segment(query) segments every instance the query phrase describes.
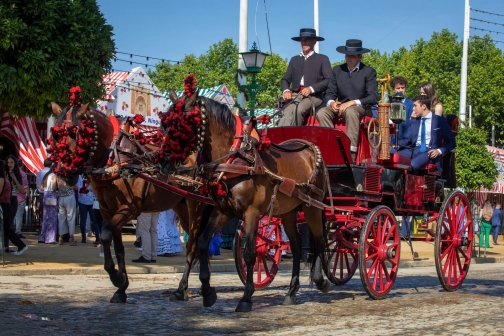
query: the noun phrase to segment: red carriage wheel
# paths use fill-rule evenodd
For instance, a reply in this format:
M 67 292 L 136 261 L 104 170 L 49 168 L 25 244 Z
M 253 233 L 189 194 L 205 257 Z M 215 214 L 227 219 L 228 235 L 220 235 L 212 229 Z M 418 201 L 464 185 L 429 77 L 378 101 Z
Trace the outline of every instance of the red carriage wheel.
M 262 290 L 270 285 L 277 273 L 281 259 L 281 246 L 282 242 L 281 231 L 281 220 L 273 218 L 269 226 L 267 224 L 267 216 L 259 221 L 257 238 L 256 239 L 256 261 L 254 267 L 254 285 L 256 290 Z M 239 277 L 243 284 L 246 284 L 247 274 L 246 264 L 243 257 L 245 251 L 246 235 L 243 223 L 236 231 L 234 245 L 234 255 L 235 263 Z
M 446 198 L 441 208 L 437 222 L 435 241 L 435 258 L 437 274 L 443 288 L 448 291 L 455 291 L 461 286 L 468 272 L 471 260 L 474 228 L 471 207 L 467 198 L 463 192 L 459 190 L 455 190 Z
M 354 228 L 349 228 L 344 225 L 339 225 L 334 222 L 327 222 L 327 252 L 326 254 L 329 274 L 325 274 L 334 285 L 342 285 L 348 282 L 354 274 L 358 265 L 358 249 L 348 245 L 353 245 L 358 246 L 359 236 L 359 232 Z
M 369 214 L 361 230 L 359 246 L 359 265 L 360 275 L 364 288 L 370 297 L 374 299 L 382 299 L 387 295 L 395 281 L 399 265 L 400 253 L 400 239 L 399 230 L 394 213 L 387 206 L 378 206 Z

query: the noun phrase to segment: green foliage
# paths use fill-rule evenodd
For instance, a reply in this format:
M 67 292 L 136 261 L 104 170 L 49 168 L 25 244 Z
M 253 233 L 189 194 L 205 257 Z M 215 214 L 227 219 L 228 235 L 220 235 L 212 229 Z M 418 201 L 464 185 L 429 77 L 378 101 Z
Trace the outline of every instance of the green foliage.
M 149 76 L 161 91 L 166 91 L 170 89 L 178 90 L 182 90 L 184 86 L 183 78 L 189 73 L 194 73 L 199 88 L 207 88 L 216 86 L 222 84 L 226 84 L 232 95 L 236 97 L 238 90 L 235 81 L 238 65 L 238 46 L 229 38 L 211 46 L 207 53 L 197 57 L 192 54 L 184 56 L 181 64 L 157 63 L 155 71 L 148 71 Z
M 471 191 L 476 190 L 483 186 L 488 189 L 491 189 L 498 176 L 497 166 L 493 159 L 492 153 L 488 152 L 485 146 L 487 135 L 484 130 L 476 128 L 462 128 L 458 134 L 456 139 L 457 143 L 456 166 L 457 183 L 459 187 L 464 188 Z
M 181 64 L 157 63 L 155 71 L 148 71 L 149 76 L 161 91 L 166 91 L 171 88 L 175 90 L 183 90 L 183 78 L 190 72 L 194 73 L 197 79 L 197 86 L 201 88 L 207 88 L 216 86 L 222 84 L 226 84 L 231 94 L 236 98 L 239 90 L 237 81 L 238 69 L 238 46 L 229 38 L 210 46 L 208 52 L 197 57 L 193 54 L 185 56 Z M 281 96 L 280 87 L 280 81 L 287 68 L 287 61 L 276 54 L 266 58 L 261 72 L 257 76 L 257 81 L 258 85 L 263 85 L 268 88 L 259 92 L 256 98 L 256 104 L 261 104 L 270 102 Z M 249 85 L 251 76 L 247 76 Z
M 50 101 L 62 103 L 68 101 L 67 94 L 70 87 L 78 85 L 82 88 L 83 101 L 95 101 L 103 96 L 103 87 L 98 86 L 104 74 L 111 70 L 111 60 L 114 54 L 115 46 L 113 39 L 112 27 L 107 24 L 95 0 L 57 0 L 37 1 L 1 0 L 0 5 L 0 108 L 9 109 L 12 114 L 42 117 L 50 114 Z

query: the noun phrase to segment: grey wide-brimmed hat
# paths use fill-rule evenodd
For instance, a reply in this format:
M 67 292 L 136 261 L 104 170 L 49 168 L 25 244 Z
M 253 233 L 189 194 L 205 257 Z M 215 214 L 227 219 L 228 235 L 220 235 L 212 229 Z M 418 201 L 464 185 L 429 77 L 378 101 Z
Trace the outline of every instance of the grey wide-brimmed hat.
M 292 40 L 296 41 L 300 41 L 300 39 L 304 37 L 307 38 L 314 38 L 318 41 L 322 41 L 326 40 L 322 37 L 319 36 L 318 37 L 315 29 L 307 28 L 303 28 L 301 29 L 300 30 L 300 35 L 295 37 L 292 37 Z
M 336 50 L 341 53 L 348 55 L 355 55 L 362 54 L 370 52 L 370 50 L 366 48 L 362 48 L 362 41 L 357 39 L 350 39 L 346 41 L 346 45 L 337 47 Z

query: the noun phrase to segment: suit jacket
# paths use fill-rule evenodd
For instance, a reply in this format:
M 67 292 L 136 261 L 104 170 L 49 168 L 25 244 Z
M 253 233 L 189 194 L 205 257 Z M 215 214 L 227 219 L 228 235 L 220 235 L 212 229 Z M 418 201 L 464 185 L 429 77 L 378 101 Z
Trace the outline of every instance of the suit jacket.
M 363 106 L 372 105 L 378 103 L 378 91 L 376 79 L 376 70 L 368 66 L 361 62 L 359 70 L 350 73 L 346 63 L 333 67 L 332 77 L 325 95 L 325 101 L 336 100 L 343 102 L 349 100 L 360 100 Z
M 454 136 L 447 122 L 444 118 L 432 113 L 431 131 L 430 136 L 430 141 L 428 145 L 428 149 L 440 149 L 442 154 L 435 159 L 438 170 L 442 170 L 442 157 L 455 148 L 456 145 Z M 421 123 L 421 118 L 410 119 L 410 125 L 407 129 L 403 137 L 399 138 L 399 145 L 404 146 L 415 147 L 420 129 Z
M 301 78 L 304 76 L 304 87 L 312 87 L 314 91 L 314 95 L 322 98 L 323 92 L 327 89 L 331 76 L 331 67 L 329 59 L 326 55 L 315 53 L 306 59 L 300 55 L 292 57 L 290 61 L 286 72 L 281 81 L 281 88 L 282 92 L 290 88 L 294 91 L 299 91 Z
M 408 98 L 405 98 L 404 104 L 406 109 L 406 121 L 408 121 L 412 118 L 411 117 L 413 110 L 414 104 L 412 100 Z

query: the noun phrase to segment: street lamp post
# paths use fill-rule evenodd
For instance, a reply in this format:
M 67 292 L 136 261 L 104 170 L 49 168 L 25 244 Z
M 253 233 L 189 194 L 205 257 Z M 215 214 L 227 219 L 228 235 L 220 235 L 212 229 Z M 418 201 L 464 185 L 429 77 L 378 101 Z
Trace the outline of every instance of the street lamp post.
M 251 108 L 250 115 L 254 116 L 254 109 L 256 101 L 256 96 L 258 91 L 266 89 L 266 86 L 257 85 L 256 74 L 261 72 L 261 69 L 268 54 L 260 52 L 257 48 L 256 42 L 254 42 L 249 52 L 245 52 L 239 53 L 242 57 L 246 67 L 246 71 L 252 75 L 251 83 L 246 85 L 241 85 L 241 88 L 245 89 L 249 92 L 250 96 L 249 108 Z

